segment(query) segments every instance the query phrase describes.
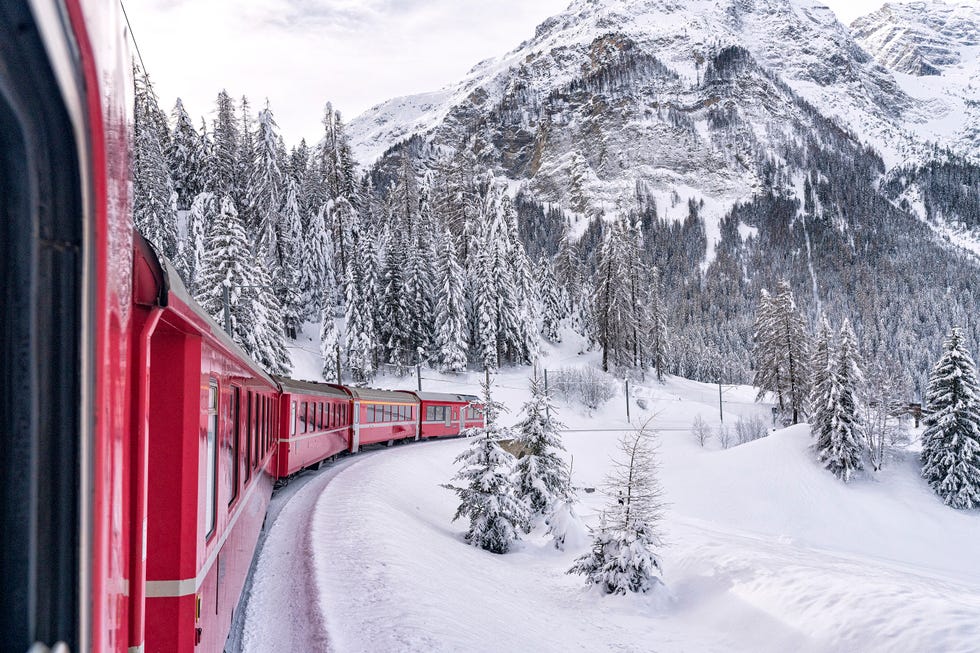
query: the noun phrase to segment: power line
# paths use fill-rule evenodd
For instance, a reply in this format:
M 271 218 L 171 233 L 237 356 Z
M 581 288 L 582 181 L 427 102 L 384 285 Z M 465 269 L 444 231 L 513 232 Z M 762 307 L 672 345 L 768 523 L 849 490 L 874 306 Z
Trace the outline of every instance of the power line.
M 118 0 L 123 13 L 125 21 L 138 56 L 144 74 L 149 74 L 141 53 L 135 34 L 130 22 L 123 0 Z

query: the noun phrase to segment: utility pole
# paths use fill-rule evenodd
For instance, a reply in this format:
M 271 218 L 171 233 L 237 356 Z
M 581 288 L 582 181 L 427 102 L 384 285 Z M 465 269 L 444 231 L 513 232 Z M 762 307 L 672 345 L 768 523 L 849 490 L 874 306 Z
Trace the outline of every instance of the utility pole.
M 231 316 L 230 309 L 230 289 L 228 285 L 223 285 L 223 304 L 224 326 L 226 333 L 230 336 L 232 336 Z
M 421 374 L 421 367 L 420 363 L 416 363 L 417 383 L 417 387 L 418 391 L 422 391 Z
M 339 343 L 336 347 L 336 379 L 337 384 L 342 384 L 341 367 L 341 355 Z
M 723 413 L 722 390 L 722 385 L 720 379 L 718 383 L 719 395 L 719 406 L 720 422 L 723 423 Z
M 626 408 L 627 422 L 631 422 L 630 414 L 629 395 L 629 379 L 626 379 L 625 383 L 626 401 Z

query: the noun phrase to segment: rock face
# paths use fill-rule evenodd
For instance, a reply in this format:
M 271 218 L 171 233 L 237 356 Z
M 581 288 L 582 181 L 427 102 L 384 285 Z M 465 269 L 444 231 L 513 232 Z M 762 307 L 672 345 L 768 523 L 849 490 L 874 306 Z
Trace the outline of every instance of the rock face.
M 946 3 L 937 0 L 929 2 L 888 3 L 878 11 L 856 20 L 851 27 L 855 39 L 885 67 L 896 72 L 919 76 L 940 75 L 950 68 L 976 58 L 976 53 L 966 52 L 967 48 L 980 48 L 980 11 L 975 3 Z
M 463 148 L 486 166 L 531 190 L 537 199 L 583 215 L 611 214 L 633 208 L 639 186 L 662 207 L 678 194 L 704 200 L 708 234 L 730 207 L 780 183 L 799 200 L 808 157 L 819 148 L 858 152 L 869 147 L 882 158 L 885 170 L 931 161 L 937 146 L 968 158 L 980 154 L 980 80 L 976 79 L 978 6 L 929 2 L 892 4 L 846 28 L 819 0 L 574 0 L 566 11 L 543 22 L 532 37 L 504 56 L 479 63 L 461 82 L 435 92 L 390 100 L 366 112 L 350 124 L 353 145 L 361 164 L 384 163 L 384 152 L 407 139 L 427 145 L 430 156 L 446 157 Z

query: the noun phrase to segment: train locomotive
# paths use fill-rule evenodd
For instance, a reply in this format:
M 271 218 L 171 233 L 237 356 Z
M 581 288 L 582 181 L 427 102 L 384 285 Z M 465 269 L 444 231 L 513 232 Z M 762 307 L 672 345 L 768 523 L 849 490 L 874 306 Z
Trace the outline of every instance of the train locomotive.
M 3 452 L 0 479 L 0 637 L 4 651 L 40 651 L 61 642 L 60 651 L 222 651 L 246 582 L 275 483 L 340 455 L 357 453 L 364 446 L 456 436 L 483 423 L 480 404 L 470 395 L 378 390 L 268 376 L 191 298 L 174 269 L 134 230 L 131 212 L 130 150 L 133 83 L 125 20 L 118 3 L 92 0 L 16 0 L 0 4 L 0 426 Z

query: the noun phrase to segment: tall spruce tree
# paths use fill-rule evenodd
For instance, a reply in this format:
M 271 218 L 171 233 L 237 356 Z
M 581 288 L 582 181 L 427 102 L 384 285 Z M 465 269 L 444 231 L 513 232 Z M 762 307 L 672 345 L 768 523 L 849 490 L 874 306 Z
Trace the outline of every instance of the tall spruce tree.
M 980 507 L 980 390 L 975 363 L 967 348 L 961 328 L 954 328 L 945 342 L 942 355 L 932 370 L 926 399 L 928 411 L 924 421 L 926 428 L 922 436 L 922 475 L 940 498 L 949 506 L 959 509 L 970 509 Z
M 463 272 L 457 260 L 457 243 L 448 228 L 443 236 L 439 259 L 439 269 L 440 281 L 436 307 L 436 321 L 437 329 L 435 347 L 440 369 L 445 372 L 464 372 L 467 365 L 467 343 L 464 281 Z
M 217 219 L 217 208 L 215 199 L 213 194 L 209 192 L 202 192 L 195 197 L 186 217 L 186 238 L 182 240 L 180 250 L 175 263 L 188 290 L 192 295 L 196 293 L 199 277 L 202 271 L 203 262 L 207 249 L 207 235 Z
M 231 324 L 231 336 L 241 344 L 247 341 L 248 335 L 250 305 L 245 299 L 245 287 L 252 285 L 251 257 L 243 226 L 230 196 L 226 195 L 221 198 L 219 213 L 206 234 L 204 255 L 201 262 L 201 270 L 195 298 L 217 323 L 224 325 L 225 295 L 226 288 Z
M 754 336 L 755 347 L 754 352 L 756 366 L 755 385 L 760 389 L 759 400 L 768 392 L 775 393 L 780 411 L 791 414 L 793 424 L 797 423 L 805 412 L 809 397 L 810 354 L 805 321 L 797 309 L 790 285 L 785 280 L 778 283 L 776 295 L 772 296 L 763 291 L 757 315 Z
M 178 234 L 176 214 L 176 197 L 165 154 L 165 143 L 170 141 L 165 120 L 159 108 L 158 101 L 147 73 L 137 68 L 135 74 L 134 137 L 133 160 L 133 215 L 135 224 L 145 238 L 154 244 L 164 256 L 172 260 L 176 258 L 178 251 Z
M 560 432 L 562 425 L 555 417 L 557 411 L 541 381 L 536 376 L 529 381 L 530 397 L 522 408 L 523 418 L 515 427 L 515 442 L 521 453 L 514 469 L 517 496 L 527 505 L 532 516 L 544 517 L 550 514 L 558 502 L 563 501 L 570 495 L 571 491 L 567 468 L 559 453 L 564 450 L 561 441 Z
M 855 471 L 864 468 L 861 458 L 863 437 L 857 403 L 863 378 L 858 358 L 858 349 L 855 336 L 849 321 L 845 320 L 839 334 L 837 349 L 833 357 L 829 373 L 829 379 L 815 425 L 818 435 L 816 446 L 817 458 L 825 467 L 846 483 Z
M 213 141 L 208 173 L 207 189 L 215 193 L 216 197 L 226 197 L 237 198 L 239 194 L 237 171 L 240 143 L 239 130 L 235 102 L 223 89 L 216 99 L 216 115 L 212 132 Z
M 177 210 L 189 210 L 196 196 L 204 190 L 204 182 L 201 176 L 201 137 L 197 132 L 190 117 L 187 113 L 179 97 L 172 112 L 173 132 L 166 154 L 174 189 L 177 194 Z
M 649 341 L 648 345 L 650 360 L 656 374 L 658 381 L 663 382 L 665 373 L 668 365 L 670 352 L 670 344 L 668 332 L 668 319 L 662 277 L 657 266 L 650 269 L 648 309 L 649 322 L 648 335 Z
M 453 479 L 462 482 L 460 486 L 449 484 L 442 486 L 455 492 L 461 502 L 452 521 L 465 517 L 469 518 L 469 527 L 464 537 L 467 542 L 492 553 L 501 554 L 508 552 L 513 542 L 519 538 L 520 531 L 526 531 L 529 518 L 526 505 L 517 497 L 512 475 L 514 457 L 500 446 L 499 440 L 509 433 L 499 425 L 498 418 L 504 407 L 492 398 L 490 384 L 487 380 L 483 384 L 483 398 L 486 426 L 479 430 L 470 447 L 455 459 L 455 463 L 463 465 Z

